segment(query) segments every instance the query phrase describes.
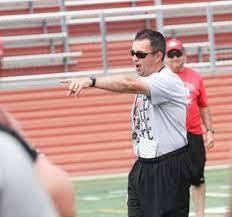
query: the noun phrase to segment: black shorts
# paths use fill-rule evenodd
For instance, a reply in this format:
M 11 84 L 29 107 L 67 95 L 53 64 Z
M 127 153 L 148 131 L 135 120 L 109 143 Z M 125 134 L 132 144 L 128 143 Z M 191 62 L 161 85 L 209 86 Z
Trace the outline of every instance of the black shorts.
M 192 169 L 191 167 L 192 173 L 192 185 L 197 186 L 205 182 L 204 171 L 205 164 L 206 160 L 206 155 L 203 137 L 202 134 L 193 134 L 189 132 L 188 132 L 187 136 L 189 145 L 189 154 L 192 161 Z
M 153 159 L 149 159 L 139 158 L 133 166 L 129 174 L 128 181 L 128 217 L 188 217 L 189 211 L 189 190 L 191 183 L 191 173 L 189 169 L 191 162 L 188 151 L 188 146 L 185 147 Z

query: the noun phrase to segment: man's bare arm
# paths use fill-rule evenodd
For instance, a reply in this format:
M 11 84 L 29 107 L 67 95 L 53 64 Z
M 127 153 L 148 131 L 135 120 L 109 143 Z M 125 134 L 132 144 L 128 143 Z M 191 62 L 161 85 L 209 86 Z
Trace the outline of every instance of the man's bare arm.
M 114 92 L 124 93 L 143 94 L 149 96 L 150 92 L 148 86 L 142 81 L 135 76 L 129 75 L 114 75 L 112 76 L 108 76 L 100 77 L 96 78 L 95 88 L 106 90 Z M 75 78 L 71 79 L 67 79 L 61 80 L 61 83 L 66 83 L 70 86 L 68 88 L 69 90 L 68 95 L 70 95 L 74 94 L 78 96 L 82 89 L 89 88 L 90 88 L 92 84 L 92 80 L 89 78 Z

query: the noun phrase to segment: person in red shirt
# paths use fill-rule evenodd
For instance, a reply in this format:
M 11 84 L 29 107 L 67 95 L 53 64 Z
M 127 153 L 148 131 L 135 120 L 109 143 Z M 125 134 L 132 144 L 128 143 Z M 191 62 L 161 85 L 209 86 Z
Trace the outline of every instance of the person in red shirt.
M 205 150 L 205 146 L 209 149 L 214 146 L 214 140 L 212 124 L 210 111 L 207 100 L 206 92 L 204 86 L 202 77 L 198 73 L 191 69 L 184 66 L 187 58 L 183 45 L 178 39 L 172 39 L 167 42 L 167 48 L 166 46 L 167 55 L 166 62 L 170 69 L 178 75 L 182 80 L 186 88 L 187 97 L 188 105 L 188 111 L 187 118 L 186 122 L 188 134 L 187 136 L 190 148 L 190 156 L 192 160 L 194 169 L 192 168 L 194 175 L 192 181 L 192 197 L 195 207 L 196 217 L 204 217 L 205 199 L 205 186 L 204 169 L 206 158 Z M 205 127 L 206 133 L 206 141 L 204 146 L 203 131 L 201 126 L 202 120 Z

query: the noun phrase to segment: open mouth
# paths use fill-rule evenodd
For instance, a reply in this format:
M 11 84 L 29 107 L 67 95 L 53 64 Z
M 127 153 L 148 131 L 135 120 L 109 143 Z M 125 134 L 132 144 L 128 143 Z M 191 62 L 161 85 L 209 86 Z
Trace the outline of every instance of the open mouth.
M 140 65 L 138 64 L 134 65 L 136 66 L 136 69 L 137 71 L 140 67 Z

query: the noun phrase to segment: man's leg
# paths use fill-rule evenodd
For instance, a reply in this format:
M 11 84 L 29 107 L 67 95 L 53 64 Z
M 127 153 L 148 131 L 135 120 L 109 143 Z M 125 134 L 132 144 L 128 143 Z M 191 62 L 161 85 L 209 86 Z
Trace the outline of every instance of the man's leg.
M 142 211 L 140 202 L 138 193 L 136 189 L 139 186 L 136 186 L 136 182 L 137 182 L 136 178 L 138 175 L 138 161 L 136 161 L 130 172 L 128 176 L 128 195 L 127 199 L 128 211 L 128 217 L 143 217 L 144 215 L 143 211 Z
M 198 217 L 204 217 L 205 203 L 205 196 L 206 190 L 205 183 L 203 183 L 198 186 L 191 186 L 192 199 L 194 204 L 195 212 L 195 216 Z
M 205 201 L 205 195 L 206 191 L 204 174 L 204 170 L 206 158 L 206 156 L 203 137 L 202 135 L 199 135 L 188 133 L 188 141 L 190 146 L 190 150 L 189 152 L 192 162 L 191 168 L 192 170 L 192 180 L 191 191 L 192 195 L 191 195 L 195 210 L 195 216 L 198 217 L 204 217 Z

